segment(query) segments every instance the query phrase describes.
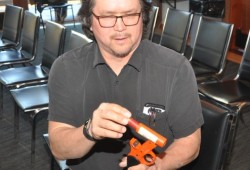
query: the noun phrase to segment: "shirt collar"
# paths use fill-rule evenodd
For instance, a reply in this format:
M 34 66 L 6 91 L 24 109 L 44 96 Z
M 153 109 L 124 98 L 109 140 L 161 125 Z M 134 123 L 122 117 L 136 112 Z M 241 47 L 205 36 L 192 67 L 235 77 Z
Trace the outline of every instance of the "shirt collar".
M 132 56 L 127 65 L 134 67 L 137 71 L 141 71 L 143 55 L 145 55 L 143 51 L 145 44 L 145 40 L 142 40 L 139 46 L 138 47 L 134 52 Z M 93 45 L 93 50 L 92 48 L 94 57 L 93 65 L 94 69 L 97 65 L 107 64 L 106 63 L 102 56 L 98 46 L 96 42 L 94 42 Z

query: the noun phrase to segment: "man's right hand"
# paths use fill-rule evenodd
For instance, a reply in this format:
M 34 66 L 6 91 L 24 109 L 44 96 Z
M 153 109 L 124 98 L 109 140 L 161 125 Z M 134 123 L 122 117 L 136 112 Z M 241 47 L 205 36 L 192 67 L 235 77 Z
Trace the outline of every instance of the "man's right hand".
M 131 113 L 125 108 L 117 104 L 109 103 L 103 103 L 94 111 L 89 131 L 90 135 L 92 135 L 95 139 L 110 138 L 121 138 L 126 131 L 126 126 L 128 123 L 130 116 L 131 118 Z

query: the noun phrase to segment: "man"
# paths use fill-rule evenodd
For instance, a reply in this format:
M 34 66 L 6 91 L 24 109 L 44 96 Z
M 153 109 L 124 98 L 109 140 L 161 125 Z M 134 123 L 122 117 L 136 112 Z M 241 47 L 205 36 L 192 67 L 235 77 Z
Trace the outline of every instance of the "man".
M 189 62 L 184 57 L 169 49 L 162 47 L 147 40 L 142 40 L 143 32 L 148 21 L 149 5 L 145 0 L 84 0 L 79 12 L 83 22 L 83 29 L 88 36 L 93 38 L 95 42 L 69 52 L 58 58 L 51 69 L 49 81 L 50 106 L 49 113 L 49 133 L 52 152 L 57 159 L 75 159 L 71 165 L 71 169 L 98 170 L 109 170 L 122 169 L 127 166 L 126 154 L 130 152 L 129 141 L 133 136 L 141 140 L 145 140 L 127 126 L 130 117 L 149 126 L 169 140 L 164 148 L 158 148 L 154 151 L 158 154 L 154 165 L 148 166 L 142 164 L 131 166 L 130 170 L 137 169 L 162 170 L 177 169 L 187 164 L 196 158 L 199 152 L 200 142 L 200 128 L 203 123 L 200 104 L 197 92 L 196 80 Z

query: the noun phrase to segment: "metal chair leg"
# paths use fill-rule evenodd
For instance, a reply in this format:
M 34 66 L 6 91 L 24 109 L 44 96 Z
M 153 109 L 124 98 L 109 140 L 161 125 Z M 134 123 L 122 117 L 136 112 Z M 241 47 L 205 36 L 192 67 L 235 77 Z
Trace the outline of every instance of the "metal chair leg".
M 3 92 L 4 94 L 3 90 L 3 86 L 0 82 L 0 119 L 4 118 L 3 117 Z
M 70 5 L 72 13 L 72 16 L 74 24 L 74 29 L 75 27 L 75 19 L 73 9 L 73 5 Z
M 33 163 L 35 159 L 35 148 L 36 134 L 36 118 L 37 114 L 35 112 L 33 113 L 32 113 L 31 117 L 32 121 L 32 125 L 31 136 L 31 162 Z
M 14 137 L 18 142 L 19 140 L 19 108 L 17 104 L 15 102 L 15 106 L 14 110 L 15 108 L 14 113 Z
M 45 27 L 44 22 L 42 17 L 42 13 L 40 13 L 40 21 L 42 25 L 44 33 L 45 33 Z
M 52 7 L 49 7 L 50 13 L 50 17 L 52 22 Z
M 20 137 L 19 130 L 19 108 L 17 104 L 15 102 L 14 109 L 14 138 L 16 142 L 19 142 Z

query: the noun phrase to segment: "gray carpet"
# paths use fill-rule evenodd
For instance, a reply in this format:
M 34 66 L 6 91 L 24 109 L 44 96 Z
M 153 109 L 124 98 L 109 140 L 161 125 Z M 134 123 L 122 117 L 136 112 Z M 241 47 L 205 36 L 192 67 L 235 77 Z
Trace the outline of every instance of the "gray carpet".
M 31 130 L 31 126 L 29 114 L 23 113 L 20 114 L 20 137 L 19 141 L 14 139 L 13 126 L 13 120 L 14 106 L 10 95 L 7 89 L 4 89 L 4 106 L 3 117 L 0 121 L 0 170 L 17 170 L 21 169 L 30 170 L 40 170 L 50 169 L 50 159 L 49 154 L 45 146 L 45 143 L 42 137 L 42 134 L 47 133 L 47 112 L 43 112 L 39 118 L 37 125 L 36 148 L 35 163 L 31 165 L 30 152 Z M 250 170 L 250 149 L 249 145 L 250 141 L 250 134 L 249 136 L 250 128 L 250 118 L 249 114 L 244 114 L 243 117 L 245 121 L 245 124 L 241 122 L 238 127 L 235 144 L 233 151 L 232 158 L 228 169 L 233 170 Z M 233 78 L 236 74 L 238 69 L 238 64 L 228 62 L 225 70 L 224 79 L 229 79 Z M 33 63 L 38 65 L 41 61 L 42 56 L 43 38 L 43 32 L 41 29 L 40 34 L 38 48 L 38 56 Z M 69 34 L 71 29 L 81 32 L 81 28 L 78 24 L 75 29 L 73 26 L 67 26 L 67 31 L 66 42 L 68 42 Z M 67 43 L 65 48 L 67 51 Z

